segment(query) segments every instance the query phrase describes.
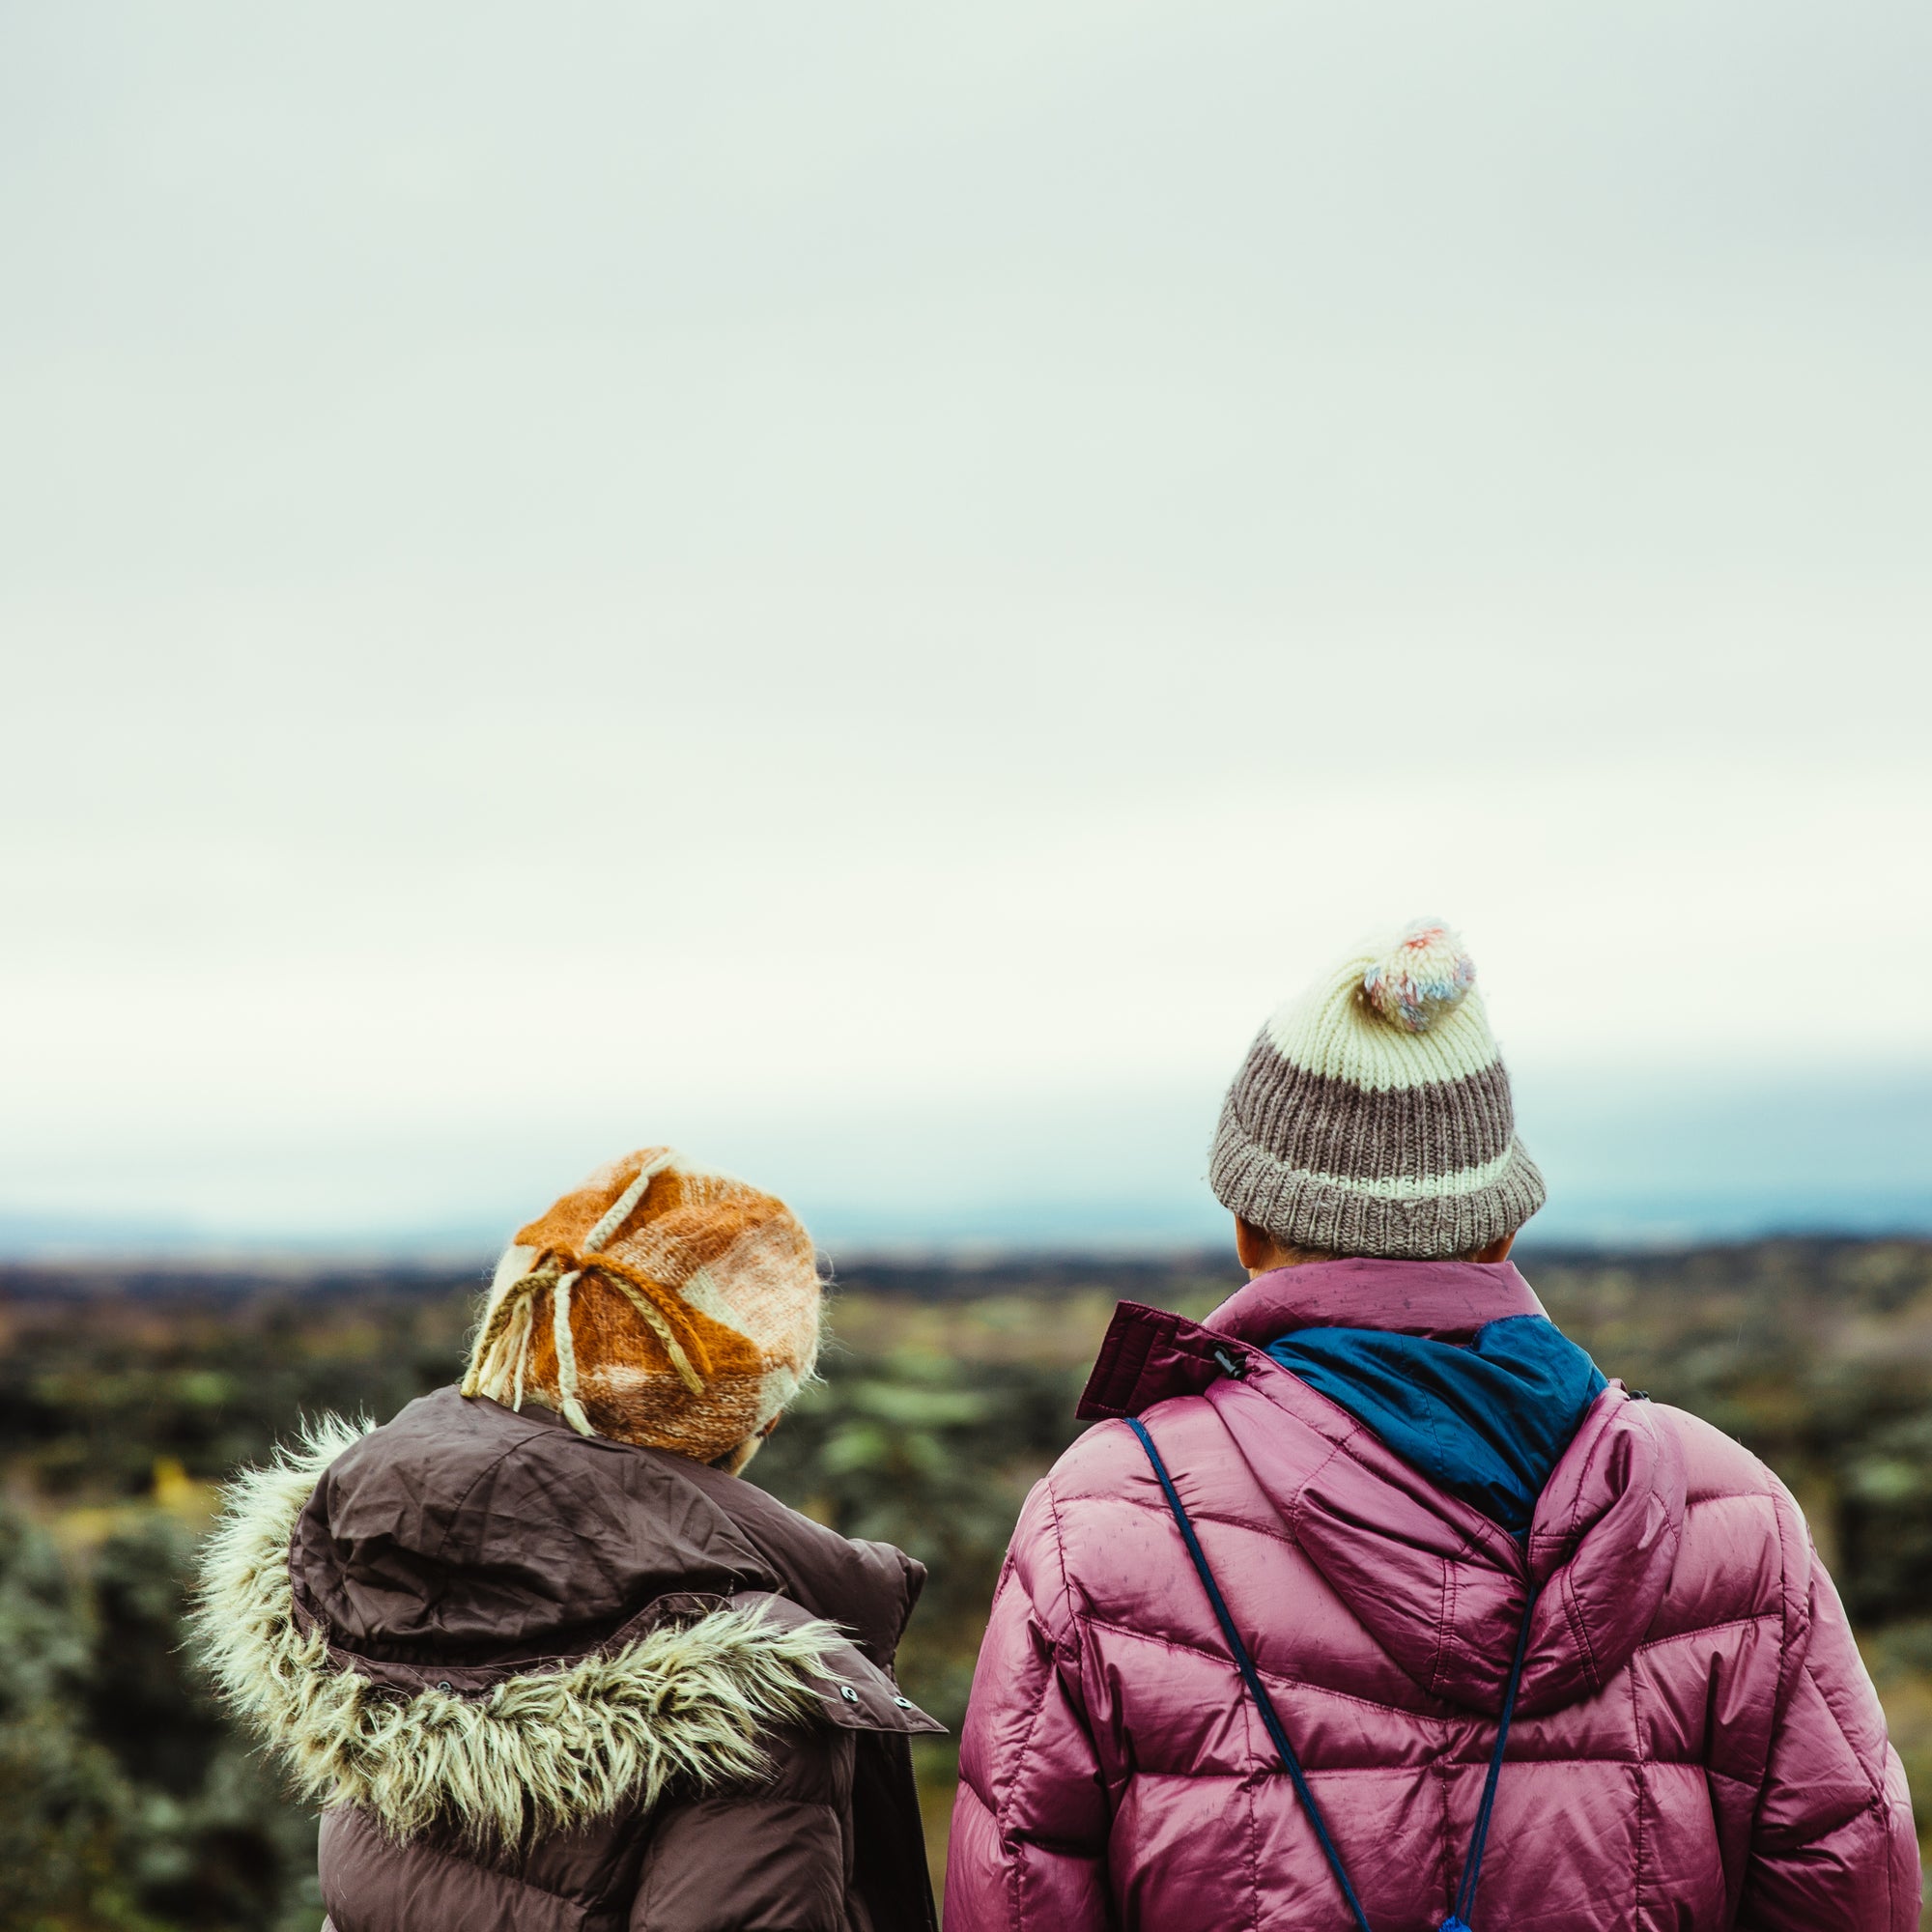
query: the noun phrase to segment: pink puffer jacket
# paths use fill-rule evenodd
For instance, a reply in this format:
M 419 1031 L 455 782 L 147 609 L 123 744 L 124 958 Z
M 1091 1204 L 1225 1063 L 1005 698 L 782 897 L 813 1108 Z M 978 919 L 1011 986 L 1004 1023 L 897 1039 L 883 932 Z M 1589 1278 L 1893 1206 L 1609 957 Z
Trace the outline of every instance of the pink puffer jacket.
M 1117 1314 L 1081 1412 L 1144 1418 L 1334 1833 L 1374 1932 L 1427 1932 L 1447 1916 L 1468 1847 L 1528 1581 L 1541 1586 L 1473 1918 L 1477 1932 L 1747 1927 L 1807 1932 L 1908 1932 L 1918 1924 L 1918 1865 L 1904 1778 L 1835 1595 L 1791 1496 L 1758 1461 L 1706 1424 L 1611 1386 L 1598 1398 L 1540 1498 L 1525 1552 L 1507 1533 L 1404 1464 L 1350 1415 L 1260 1352 L 1287 1329 L 1342 1324 L 1467 1340 L 1484 1321 L 1541 1309 L 1513 1265 L 1341 1261 L 1261 1276 L 1201 1325 L 1127 1304 Z M 1015 1533 L 976 1673 L 953 1823 L 945 1932 L 1349 1928 L 1348 1909 L 1243 1688 L 1144 1452 L 1123 1422 L 1105 1422 L 1079 1440 L 1032 1494 Z

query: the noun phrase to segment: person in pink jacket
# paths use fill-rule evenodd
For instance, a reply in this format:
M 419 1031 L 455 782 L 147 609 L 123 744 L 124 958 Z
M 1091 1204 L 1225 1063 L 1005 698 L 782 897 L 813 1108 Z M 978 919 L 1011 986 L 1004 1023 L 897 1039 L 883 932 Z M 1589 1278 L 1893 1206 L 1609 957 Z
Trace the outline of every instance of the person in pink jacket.
M 945 1932 L 1234 1932 L 1241 1928 L 1391 1932 L 1750 1928 L 1758 1932 L 1908 1932 L 1919 1923 L 1919 1868 L 1904 1777 L 1833 1586 L 1791 1494 L 1762 1463 L 1717 1430 L 1605 1378 L 1549 1321 L 1507 1253 L 1545 1189 L 1515 1131 L 1510 1094 L 1465 952 L 1437 924 L 1354 956 L 1263 1029 L 1228 1094 L 1210 1164 L 1251 1282 L 1202 1322 L 1126 1303 L 1117 1312 L 1080 1409 L 1096 1422 L 1028 1498 L 1000 1581 L 966 1719 L 946 1894 Z

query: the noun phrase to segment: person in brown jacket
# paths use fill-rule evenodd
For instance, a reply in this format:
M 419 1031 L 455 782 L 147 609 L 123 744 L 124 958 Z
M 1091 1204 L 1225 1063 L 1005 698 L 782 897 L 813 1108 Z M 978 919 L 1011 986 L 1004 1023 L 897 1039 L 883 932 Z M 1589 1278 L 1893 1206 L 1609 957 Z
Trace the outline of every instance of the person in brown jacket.
M 781 1202 L 652 1149 L 605 1168 L 520 1232 L 497 1270 L 463 1383 L 413 1401 L 384 1428 L 317 1425 L 302 1447 L 234 1482 L 203 1560 L 197 1626 L 203 1650 L 232 1708 L 279 1752 L 306 1799 L 324 1807 L 319 1868 L 331 1932 L 913 1932 L 935 1926 L 908 1737 L 941 1728 L 899 1692 L 892 1662 L 924 1572 L 893 1547 L 839 1538 L 740 1479 L 739 1473 L 813 1368 L 822 1292 L 809 1236 Z

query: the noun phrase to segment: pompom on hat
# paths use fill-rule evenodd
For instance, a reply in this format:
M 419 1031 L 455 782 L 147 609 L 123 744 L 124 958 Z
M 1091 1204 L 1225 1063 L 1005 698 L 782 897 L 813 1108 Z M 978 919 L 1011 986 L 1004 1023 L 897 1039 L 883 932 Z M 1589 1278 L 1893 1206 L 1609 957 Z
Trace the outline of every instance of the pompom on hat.
M 765 1432 L 814 1372 L 823 1293 L 811 1239 L 784 1204 L 738 1180 L 694 1168 L 668 1148 L 636 1151 L 602 1168 L 521 1230 L 499 1263 L 461 1390 L 520 1408 L 527 1399 L 557 1411 L 579 1432 L 668 1450 L 706 1463 L 717 1461 Z
M 1221 1204 L 1287 1246 L 1354 1256 L 1429 1259 L 1469 1254 L 1518 1230 L 1545 1203 L 1542 1175 L 1516 1135 L 1510 1082 L 1490 1028 L 1471 959 L 1455 933 L 1438 921 L 1421 921 L 1388 942 L 1360 949 L 1264 1025 L 1227 1094 L 1210 1156 L 1209 1182 Z

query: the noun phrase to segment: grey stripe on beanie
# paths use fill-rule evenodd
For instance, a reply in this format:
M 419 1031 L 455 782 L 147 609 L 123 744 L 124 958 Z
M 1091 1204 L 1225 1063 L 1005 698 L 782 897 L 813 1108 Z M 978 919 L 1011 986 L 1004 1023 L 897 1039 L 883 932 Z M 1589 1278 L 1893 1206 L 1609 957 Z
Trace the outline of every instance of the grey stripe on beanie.
M 1515 1134 L 1510 1090 L 1465 952 L 1439 922 L 1412 925 L 1391 945 L 1360 951 L 1273 1017 L 1258 1036 L 1226 1097 L 1210 1157 L 1209 1181 L 1222 1204 L 1287 1245 L 1357 1255 L 1421 1259 L 1467 1253 L 1516 1231 L 1544 1204 L 1543 1178 Z

